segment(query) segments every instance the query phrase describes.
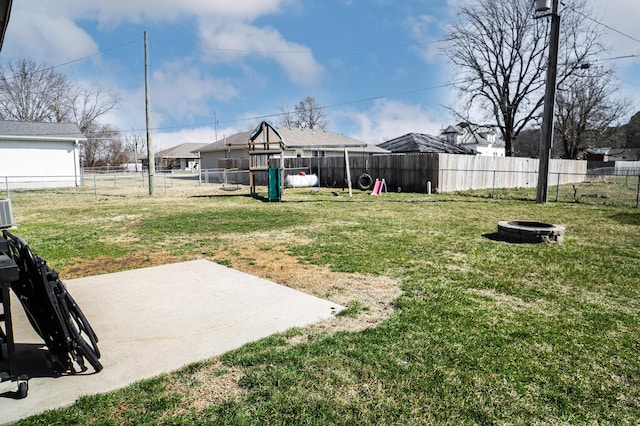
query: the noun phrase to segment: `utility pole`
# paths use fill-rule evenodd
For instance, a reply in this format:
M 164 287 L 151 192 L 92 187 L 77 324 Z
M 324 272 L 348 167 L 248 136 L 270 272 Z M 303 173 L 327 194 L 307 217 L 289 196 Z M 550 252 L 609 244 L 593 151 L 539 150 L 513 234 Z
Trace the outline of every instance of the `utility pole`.
M 559 0 L 552 0 L 551 13 L 551 26 L 549 52 L 545 94 L 544 100 L 543 119 L 541 134 L 539 156 L 539 170 L 536 203 L 543 204 L 547 202 L 548 194 L 548 186 L 549 164 L 553 139 L 555 99 L 558 55 L 560 27 Z M 535 0 L 535 6 L 536 12 L 545 12 L 549 10 L 549 0 Z M 537 17 L 538 18 L 548 16 L 549 14 Z
M 155 173 L 155 161 L 152 142 L 150 120 L 150 107 L 149 84 L 148 58 L 147 37 L 147 32 L 144 30 L 144 50 L 145 72 L 145 95 L 146 117 L 146 129 L 147 143 L 148 165 L 149 195 L 153 195 L 154 190 L 154 186 L 153 182 Z

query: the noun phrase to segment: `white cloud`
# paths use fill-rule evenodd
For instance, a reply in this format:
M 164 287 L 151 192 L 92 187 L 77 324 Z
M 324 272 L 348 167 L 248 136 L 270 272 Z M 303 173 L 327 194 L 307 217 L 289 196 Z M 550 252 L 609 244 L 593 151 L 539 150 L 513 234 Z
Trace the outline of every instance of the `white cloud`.
M 166 132 L 160 131 L 152 133 L 152 143 L 155 152 L 185 143 L 200 143 L 205 144 L 214 142 L 215 129 L 212 127 L 199 127 L 199 128 L 180 130 L 172 132 Z
M 3 56 L 16 57 L 28 57 L 35 60 L 58 64 L 65 61 L 72 60 L 95 53 L 99 49 L 96 43 L 89 34 L 77 25 L 70 16 L 65 15 L 55 8 L 54 3 L 35 4 L 31 2 L 14 2 L 4 43 Z
M 73 17 L 74 19 L 95 20 L 102 25 L 115 25 L 123 23 L 138 23 L 145 20 L 160 21 L 171 21 L 186 16 L 208 16 L 212 17 L 244 19 L 252 20 L 263 15 L 277 12 L 292 0 L 238 0 L 230 1 L 220 0 L 216 1 L 208 0 L 95 0 L 91 1 L 81 0 L 62 0 L 55 2 L 43 2 L 39 0 L 23 0 L 14 4 L 14 8 L 28 7 L 35 10 L 36 8 L 43 9 L 50 8 L 49 13 Z
M 423 106 L 385 99 L 375 102 L 370 109 L 363 111 L 348 111 L 345 116 L 353 123 L 349 135 L 360 140 L 376 144 L 409 133 L 423 133 L 437 135 L 444 124 L 448 124 L 442 111 L 436 112 L 424 110 Z
M 229 101 L 238 95 L 238 91 L 230 82 L 213 78 L 200 71 L 196 65 L 191 63 L 174 61 L 169 63 L 163 64 L 159 70 L 153 72 L 151 86 L 154 108 L 166 115 L 176 119 L 183 120 L 191 116 L 206 115 L 213 112 L 208 110 L 208 101 L 212 100 Z
M 237 21 L 228 21 L 224 22 L 218 21 L 218 24 L 210 22 L 206 25 L 201 25 L 200 32 L 203 43 L 206 47 L 219 50 L 206 50 L 209 60 L 237 61 L 249 57 L 257 57 L 271 59 L 278 63 L 291 80 L 299 84 L 311 84 L 317 81 L 321 74 L 323 68 L 314 58 L 310 49 L 300 44 L 285 40 L 280 32 L 273 28 L 267 27 L 261 28 Z

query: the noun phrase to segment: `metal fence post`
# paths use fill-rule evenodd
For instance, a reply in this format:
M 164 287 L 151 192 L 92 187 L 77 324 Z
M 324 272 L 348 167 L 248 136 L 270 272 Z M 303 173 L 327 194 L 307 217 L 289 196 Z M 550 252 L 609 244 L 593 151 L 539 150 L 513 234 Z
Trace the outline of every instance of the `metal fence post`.
M 10 198 L 9 186 L 8 181 L 8 177 L 9 176 L 5 177 L 5 184 L 7 196 L 7 198 Z
M 495 199 L 495 195 L 496 177 L 496 170 L 494 170 L 493 173 L 492 194 L 492 198 Z
M 638 185 L 636 201 L 636 205 L 635 207 L 636 209 L 639 208 L 640 200 L 640 173 L 638 176 Z
M 559 196 L 560 178 L 560 172 L 558 172 L 557 177 L 556 195 L 555 203 L 556 202 L 558 202 Z

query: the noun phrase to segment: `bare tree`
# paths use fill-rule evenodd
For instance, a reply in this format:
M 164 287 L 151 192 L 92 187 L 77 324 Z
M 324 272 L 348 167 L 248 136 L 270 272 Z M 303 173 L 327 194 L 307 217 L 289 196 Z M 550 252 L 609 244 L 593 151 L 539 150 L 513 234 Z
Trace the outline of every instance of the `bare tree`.
M 127 134 L 124 138 L 125 146 L 125 150 L 129 152 L 133 152 L 137 154 L 146 154 L 146 138 L 139 133 L 137 133 L 132 130 L 131 133 Z
M 97 122 L 98 118 L 106 114 L 119 104 L 121 98 L 114 90 L 107 86 L 95 83 L 90 85 L 78 88 L 70 94 L 70 103 L 72 107 L 73 118 L 81 132 L 84 132 Z
M 278 112 L 278 116 L 279 118 L 277 123 L 279 127 L 297 128 L 298 126 L 294 118 L 292 112 L 288 108 L 283 105 L 280 105 L 275 108 Z
M 555 130 L 556 134 L 555 140 L 560 142 L 561 156 L 567 158 L 576 159 L 579 151 L 589 146 L 610 145 L 612 127 L 618 124 L 619 118 L 626 115 L 629 103 L 625 100 L 615 97 L 619 87 L 614 82 L 612 69 L 604 67 L 584 67 L 584 73 L 578 73 L 565 80 L 564 84 L 558 87 Z
M 35 121 L 60 122 L 68 118 L 70 109 L 68 93 L 72 84 L 66 76 L 42 64 L 38 64 L 33 61 L 25 59 L 15 61 L 0 65 L 0 118 L 5 120 L 24 121 Z
M 300 128 L 317 129 L 325 130 L 329 126 L 329 121 L 323 108 L 316 102 L 315 98 L 311 96 L 307 96 L 296 105 L 295 108 L 296 119 Z
M 547 61 L 546 53 L 549 42 L 549 19 L 533 19 L 533 0 L 493 0 L 483 2 L 475 1 L 460 8 L 458 22 L 451 25 L 445 36 L 445 46 L 442 50 L 459 77 L 454 83 L 459 92 L 462 105 L 450 107 L 457 116 L 470 120 L 471 111 L 480 111 L 483 120 L 495 121 L 504 138 L 507 155 L 513 155 L 517 136 L 539 115 L 544 99 L 544 90 Z M 559 84 L 576 70 L 576 66 L 602 50 L 595 27 L 583 18 L 586 8 L 584 0 L 577 0 L 568 8 L 563 9 L 561 47 L 562 56 L 559 62 L 558 78 Z
M 119 131 L 108 125 L 93 125 L 84 132 L 87 139 L 83 147 L 83 167 L 96 167 L 108 165 L 120 165 L 126 160 L 125 149 L 125 145 L 122 140 Z
M 626 126 L 626 148 L 640 148 L 640 111 L 637 111 L 631 118 Z
M 276 108 L 280 113 L 280 118 L 278 125 L 282 127 L 298 128 L 303 129 L 316 129 L 327 130 L 329 121 L 323 107 L 316 102 L 315 98 L 311 96 L 307 96 L 295 105 L 293 113 L 287 110 L 283 105 Z
M 113 109 L 120 101 L 119 95 L 110 87 L 96 83 L 84 86 L 76 83 L 67 76 L 44 64 L 38 64 L 31 60 L 24 59 L 0 65 L 0 118 L 7 120 L 29 121 L 64 122 L 74 121 L 83 133 L 101 117 Z

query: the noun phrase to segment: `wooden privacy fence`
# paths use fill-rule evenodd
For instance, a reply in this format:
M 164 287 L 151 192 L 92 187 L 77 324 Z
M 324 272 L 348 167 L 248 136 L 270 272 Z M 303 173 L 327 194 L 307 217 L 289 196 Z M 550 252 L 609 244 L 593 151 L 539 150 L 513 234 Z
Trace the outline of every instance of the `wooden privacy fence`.
M 529 188 L 537 186 L 539 162 L 537 159 L 510 157 L 489 157 L 453 154 L 389 154 L 361 155 L 349 153 L 350 173 L 353 187 L 357 188 L 358 177 L 366 173 L 373 179 L 384 178 L 390 191 L 417 192 L 427 192 L 430 187 L 432 191 L 441 193 L 461 190 L 493 188 Z M 307 170 L 318 175 L 322 186 L 333 187 L 341 187 L 345 185 L 346 174 L 344 157 L 314 157 L 312 158 L 284 158 L 284 167 L 288 170 L 287 174 L 294 174 L 301 170 Z M 552 159 L 549 166 L 549 185 L 583 182 L 586 178 L 587 168 L 587 161 Z M 279 163 L 273 162 L 271 167 L 278 167 Z
M 473 189 L 504 188 L 533 188 L 537 186 L 539 163 L 537 159 L 514 157 L 490 157 L 467 155 L 434 153 L 428 154 L 378 154 L 366 155 L 349 153 L 350 173 L 353 187 L 357 188 L 358 177 L 366 173 L 374 180 L 384 178 L 389 191 L 418 192 L 424 193 L 430 189 L 439 193 Z M 331 157 L 316 157 L 284 158 L 285 174 L 296 174 L 301 171 L 318 174 L 321 187 L 342 187 L 346 185 L 345 159 L 342 155 Z M 587 174 L 587 161 L 551 159 L 549 167 L 549 185 L 576 183 L 585 181 Z M 222 169 L 248 170 L 248 159 L 223 159 L 218 166 Z M 257 185 L 266 185 L 266 174 L 258 177 Z M 282 167 L 278 159 L 271 159 L 270 167 Z M 248 184 L 248 177 L 244 173 L 237 183 Z

